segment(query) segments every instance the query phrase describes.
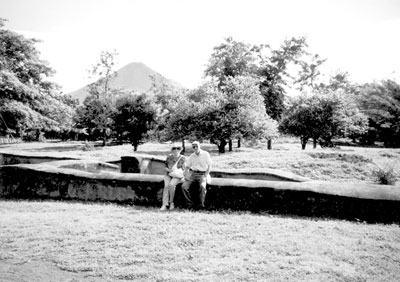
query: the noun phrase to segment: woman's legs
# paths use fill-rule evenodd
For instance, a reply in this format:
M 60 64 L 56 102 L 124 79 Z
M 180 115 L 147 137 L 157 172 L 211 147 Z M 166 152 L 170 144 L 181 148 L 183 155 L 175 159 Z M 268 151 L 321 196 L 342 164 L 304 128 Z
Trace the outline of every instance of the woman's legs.
M 167 205 L 168 205 L 169 201 L 169 185 L 171 181 L 171 177 L 167 175 L 165 175 L 164 178 L 164 186 L 162 200 L 162 205 L 161 210 L 165 210 Z
M 173 177 L 175 178 L 172 178 L 168 186 L 169 198 L 170 210 L 172 205 L 173 208 L 174 206 L 174 199 L 176 187 L 177 184 L 182 182 L 182 179 L 177 178 Z

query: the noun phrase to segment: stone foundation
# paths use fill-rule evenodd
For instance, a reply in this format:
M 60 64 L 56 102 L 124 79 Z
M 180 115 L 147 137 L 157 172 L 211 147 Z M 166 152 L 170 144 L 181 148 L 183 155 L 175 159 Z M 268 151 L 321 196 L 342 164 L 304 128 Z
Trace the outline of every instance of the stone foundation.
M 256 212 L 266 212 L 272 214 L 284 214 L 315 217 L 328 217 L 371 222 L 400 223 L 400 190 L 392 186 L 326 182 L 318 181 L 313 181 L 287 173 L 276 174 L 276 171 L 244 170 L 216 170 L 212 172 L 213 178 L 209 184 L 206 200 L 207 209 L 214 210 L 238 210 Z M 39 163 L 38 161 L 8 165 L 9 160 L 19 160 L 16 156 L 2 155 L 1 162 L 6 165 L 0 166 L 0 197 L 5 198 L 43 199 L 47 198 L 67 200 L 104 201 L 157 207 L 161 205 L 161 200 L 163 185 L 163 176 L 160 172 L 163 166 L 163 159 L 139 156 L 137 160 L 141 173 L 118 173 L 118 165 L 91 160 L 60 160 L 46 161 Z M 182 196 L 178 185 L 176 196 L 176 203 L 178 207 L 182 204 Z M 98 167 L 108 169 L 98 171 Z

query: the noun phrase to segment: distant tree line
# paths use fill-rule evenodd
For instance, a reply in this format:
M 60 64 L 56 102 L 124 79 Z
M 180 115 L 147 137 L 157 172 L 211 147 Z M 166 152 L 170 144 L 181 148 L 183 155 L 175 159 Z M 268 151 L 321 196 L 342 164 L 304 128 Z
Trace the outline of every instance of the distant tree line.
M 4 20 L 0 20 L 0 136 L 12 135 L 27 140 L 39 140 L 43 137 L 48 138 L 102 140 L 104 145 L 111 140 L 121 143 L 130 142 L 136 151 L 141 142 L 151 139 L 160 141 L 175 140 L 184 144 L 185 140 L 200 139 L 208 140 L 217 146 L 220 153 L 231 150 L 233 141 L 240 146 L 242 140 L 265 140 L 271 144 L 281 133 L 298 137 L 304 150 L 308 141 L 313 141 L 314 146 L 333 146 L 336 138 L 347 137 L 360 144 L 371 145 L 379 141 L 388 147 L 400 147 L 400 86 L 396 81 L 386 80 L 359 85 L 350 81 L 347 73 L 337 73 L 324 82 L 319 69 L 325 60 L 314 54 L 308 53 L 306 39 L 302 37 L 285 40 L 276 50 L 268 45 L 251 45 L 228 38 L 214 49 L 207 66 L 203 83 L 194 89 L 176 89 L 166 83 L 160 75 L 152 77 L 152 94 L 135 92 L 111 87 L 110 81 L 115 75 L 114 69 L 117 52 L 101 52 L 99 62 L 92 67 L 91 74 L 97 79 L 89 87 L 89 95 L 82 104 L 61 92 L 59 87 L 48 80 L 54 72 L 47 62 L 41 60 L 35 45 L 37 41 L 4 29 Z M 295 90 L 300 94 L 288 95 Z

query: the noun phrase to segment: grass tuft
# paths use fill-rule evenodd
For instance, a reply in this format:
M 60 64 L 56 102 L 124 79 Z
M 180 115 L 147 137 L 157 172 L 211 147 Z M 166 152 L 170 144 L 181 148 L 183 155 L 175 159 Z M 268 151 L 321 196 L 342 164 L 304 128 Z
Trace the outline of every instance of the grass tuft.
M 311 157 L 319 159 L 332 159 L 345 162 L 354 163 L 371 163 L 372 159 L 364 157 L 364 156 L 357 154 L 334 153 L 319 152 L 315 153 L 308 153 Z
M 398 174 L 396 170 L 396 166 L 395 163 L 388 163 L 383 166 L 378 166 L 374 169 L 373 174 L 375 178 L 376 183 L 386 185 L 395 185 L 398 179 Z

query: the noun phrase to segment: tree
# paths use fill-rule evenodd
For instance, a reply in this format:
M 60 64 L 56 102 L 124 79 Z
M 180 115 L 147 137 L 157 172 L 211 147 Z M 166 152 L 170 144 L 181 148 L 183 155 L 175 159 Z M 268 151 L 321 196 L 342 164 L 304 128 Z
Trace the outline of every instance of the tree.
M 156 117 L 156 126 L 154 130 L 154 135 L 156 135 L 158 140 L 162 141 L 167 140 L 171 137 L 167 129 L 167 125 L 168 121 L 174 113 L 174 102 L 187 90 L 183 89 L 174 87 L 165 80 L 161 75 L 157 74 L 158 75 L 151 75 L 150 77 L 152 81 L 150 92 L 153 93 L 149 96 L 157 112 Z M 183 147 L 183 153 L 184 151 L 184 145 Z M 181 141 L 184 143 L 184 140 Z
M 367 121 L 366 116 L 359 111 L 355 102 L 351 96 L 347 96 L 343 91 L 339 91 L 331 93 L 318 93 L 311 95 L 304 95 L 295 99 L 292 105 L 287 111 L 280 124 L 279 129 L 285 133 L 300 137 L 302 149 L 306 148 L 307 141 L 311 138 L 314 139 L 314 149 L 317 142 L 322 146 L 333 146 L 332 139 L 336 137 L 345 136 L 349 136 L 357 132 L 365 132 L 367 128 Z
M 117 75 L 113 70 L 115 63 L 116 51 L 102 51 L 98 63 L 92 66 L 91 75 L 98 78 L 97 80 L 89 85 L 89 94 L 85 99 L 82 106 L 77 110 L 77 114 L 75 118 L 77 127 L 86 128 L 89 134 L 96 138 L 102 138 L 104 147 L 106 144 L 107 138 L 111 135 L 113 122 L 112 118 L 115 108 L 115 99 L 120 94 L 120 90 L 110 87 L 110 80 Z
M 258 87 L 258 81 L 254 78 L 242 76 L 228 78 L 221 90 L 217 83 L 210 82 L 202 85 L 196 89 L 186 94 L 177 104 L 179 108 L 171 118 L 169 126 L 171 131 L 184 137 L 206 139 L 217 145 L 220 153 L 224 153 L 227 142 L 233 138 L 245 138 L 264 139 L 273 138 L 277 133 L 277 126 L 276 122 L 271 120 L 266 113 Z
M 250 76 L 258 78 L 259 93 L 263 98 L 264 107 L 268 117 L 273 119 L 279 121 L 285 109 L 284 103 L 286 90 L 290 84 L 299 84 L 300 88 L 308 84 L 313 84 L 315 79 L 319 74 L 319 67 L 324 61 L 317 55 L 312 55 L 305 50 L 308 46 L 304 37 L 287 39 L 278 49 L 272 49 L 269 45 L 263 44 L 257 46 L 235 41 L 231 38 L 227 38 L 224 43 L 214 48 L 214 52 L 211 56 L 208 66 L 205 72 L 206 76 L 210 77 L 218 81 L 218 86 L 221 91 L 225 91 L 224 87 L 229 79 L 239 76 Z M 217 112 L 213 114 L 226 118 L 227 116 Z M 271 138 L 268 142 L 268 148 L 271 148 Z M 301 67 L 296 75 L 294 71 Z M 230 116 L 228 119 L 233 120 Z
M 214 47 L 214 51 L 209 60 L 209 63 L 205 71 L 205 75 L 214 78 L 218 81 L 218 86 L 219 88 L 223 87 L 228 79 L 237 76 L 242 76 L 249 75 L 255 72 L 256 64 L 255 66 L 256 56 L 253 47 L 243 42 L 234 41 L 232 37 L 228 37 L 221 45 Z
M 255 76 L 258 67 L 257 64 L 257 53 L 258 47 L 241 42 L 236 41 L 231 37 L 229 37 L 220 45 L 214 48 L 214 51 L 210 58 L 209 63 L 205 71 L 205 75 L 217 81 L 219 90 L 222 90 L 226 84 L 228 80 L 238 76 Z M 232 139 L 229 139 L 229 150 L 232 151 Z M 240 147 L 240 137 L 238 140 L 238 147 Z M 223 148 L 225 141 L 221 141 Z M 231 118 L 227 119 L 231 121 Z
M 143 139 L 154 124 L 156 115 L 156 111 L 147 98 L 146 94 L 141 94 L 137 95 L 133 94 L 127 94 L 118 98 L 116 102 L 116 111 L 114 115 L 114 128 L 121 140 L 126 136 L 128 137 L 135 151 L 137 151 L 138 145 L 141 144 Z
M 112 131 L 112 127 L 114 122 L 112 118 L 115 111 L 114 104 L 110 98 L 103 98 L 99 99 L 92 95 L 87 97 L 84 101 L 83 105 L 78 108 L 76 112 L 75 120 L 75 124 L 77 128 L 85 129 L 91 140 L 96 140 L 100 137 L 103 141 L 103 146 L 105 146 L 107 139 L 107 137 L 111 135 Z
M 200 115 L 208 108 L 215 108 L 215 98 L 219 93 L 215 83 L 212 82 L 208 83 L 201 84 L 197 89 L 182 92 L 177 95 L 170 96 L 170 101 L 169 99 L 165 123 L 165 128 L 166 138 L 170 140 L 182 140 L 182 147 L 185 148 L 185 138 L 194 139 L 202 138 L 202 134 L 196 126 Z
M 373 131 L 376 132 L 378 140 L 382 140 L 387 147 L 400 147 L 400 85 L 396 82 L 392 80 L 384 80 L 379 83 L 376 82 L 367 84 L 360 87 L 360 92 L 358 96 L 358 101 L 363 112 L 368 116 L 370 129 L 369 132 Z M 371 140 L 374 141 L 375 137 Z
M 293 38 L 284 41 L 278 49 L 273 49 L 268 45 L 260 45 L 258 49 L 260 64 L 257 73 L 260 78 L 260 88 L 261 94 L 264 98 L 265 107 L 268 115 L 274 119 L 279 121 L 284 111 L 284 100 L 286 92 L 286 88 L 291 84 L 296 84 L 305 85 L 309 80 L 313 81 L 319 73 L 317 68 L 325 61 L 320 59 L 318 55 L 312 55 L 305 50 L 308 46 L 305 37 Z M 300 70 L 296 75 L 296 66 L 301 66 Z M 311 60 L 311 63 L 307 62 Z
M 25 135 L 27 131 L 34 131 L 36 136 L 39 136 L 40 131 L 47 130 L 59 131 L 66 127 L 71 127 L 71 119 L 74 113 L 74 105 L 67 102 L 71 98 L 61 94 L 57 85 L 46 80 L 54 74 L 54 70 L 44 61 L 40 59 L 40 54 L 34 45 L 39 41 L 32 39 L 28 39 L 21 35 L 3 28 L 5 20 L 0 19 L 0 113 L 2 117 L 2 121 L 0 124 L 0 134 L 15 134 L 21 137 Z

